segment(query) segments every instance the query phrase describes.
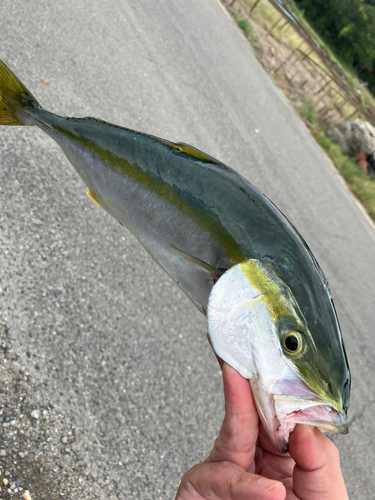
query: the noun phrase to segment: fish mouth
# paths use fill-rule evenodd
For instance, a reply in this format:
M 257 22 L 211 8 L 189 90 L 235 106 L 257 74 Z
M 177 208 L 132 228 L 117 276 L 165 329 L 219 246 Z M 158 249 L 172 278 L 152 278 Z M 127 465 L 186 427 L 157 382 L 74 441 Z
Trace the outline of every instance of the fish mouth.
M 289 437 L 297 424 L 304 424 L 317 427 L 322 431 L 332 431 L 342 434 L 347 434 L 349 430 L 345 415 L 322 400 L 316 398 L 294 397 L 283 395 L 274 395 L 273 397 L 275 408 L 276 419 L 279 424 L 274 433 L 275 443 L 281 453 L 287 453 Z
M 263 390 L 258 380 L 253 378 L 250 382 L 259 414 L 267 433 L 275 447 L 282 453 L 287 453 L 289 437 L 298 423 L 317 427 L 323 431 L 333 431 L 342 434 L 348 434 L 348 426 L 346 422 L 346 413 L 332 406 L 324 399 L 315 393 L 301 380 L 283 380 L 275 384 L 271 393 Z

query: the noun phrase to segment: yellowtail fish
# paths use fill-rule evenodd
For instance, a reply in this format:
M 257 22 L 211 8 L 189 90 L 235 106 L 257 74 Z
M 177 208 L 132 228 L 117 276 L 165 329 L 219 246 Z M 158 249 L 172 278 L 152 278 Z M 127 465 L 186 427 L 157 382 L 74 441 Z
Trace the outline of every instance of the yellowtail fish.
M 340 329 L 328 285 L 323 273 L 305 242 L 293 226 L 271 201 L 247 180 L 221 162 L 189 145 L 179 144 L 121 127 L 93 118 L 65 118 L 44 110 L 34 97 L 4 63 L 0 62 L 0 125 L 36 125 L 57 142 L 86 185 L 89 197 L 132 232 L 152 257 L 182 289 L 200 311 L 207 315 L 209 336 L 217 354 L 250 380 L 260 416 L 273 443 L 282 451 L 286 452 L 289 434 L 299 422 L 347 433 L 346 417 L 350 390 L 350 374 Z

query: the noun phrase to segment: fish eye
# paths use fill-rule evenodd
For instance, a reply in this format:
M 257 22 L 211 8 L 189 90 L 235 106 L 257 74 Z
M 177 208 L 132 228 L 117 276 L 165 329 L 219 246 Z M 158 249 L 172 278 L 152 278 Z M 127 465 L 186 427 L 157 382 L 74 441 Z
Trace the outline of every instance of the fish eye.
M 303 343 L 302 338 L 299 332 L 291 332 L 286 335 L 283 340 L 283 347 L 287 354 L 294 356 L 301 354 L 301 353 L 303 349 Z

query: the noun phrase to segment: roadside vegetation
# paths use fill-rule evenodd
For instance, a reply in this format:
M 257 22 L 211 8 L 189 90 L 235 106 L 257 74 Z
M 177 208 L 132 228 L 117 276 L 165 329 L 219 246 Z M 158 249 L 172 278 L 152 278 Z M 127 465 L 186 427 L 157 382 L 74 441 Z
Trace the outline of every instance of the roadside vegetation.
M 344 178 L 354 195 L 359 199 L 371 218 L 375 221 L 375 181 L 371 179 L 362 169 L 354 159 L 342 153 L 339 147 L 330 140 L 325 134 L 329 127 L 327 123 L 320 121 L 318 116 L 313 107 L 311 101 L 306 101 L 302 99 L 301 103 L 297 108 L 302 118 L 309 124 L 309 128 L 313 136 Z
M 369 176 L 359 167 L 355 160 L 343 154 L 338 146 L 332 143 L 332 142 L 322 131 L 317 128 L 312 128 L 312 134 L 318 143 L 329 157 L 343 177 L 353 193 L 362 204 L 374 222 L 375 220 L 375 181 L 371 180 Z
M 246 37 L 253 45 L 257 58 L 290 100 L 309 128 L 314 138 L 334 164 L 355 196 L 359 199 L 371 218 L 375 221 L 375 182 L 357 163 L 354 157 L 347 156 L 326 136 L 326 132 L 334 126 L 345 121 L 352 121 L 356 118 L 366 119 L 361 113 L 361 108 L 371 107 L 375 110 L 375 98 L 368 88 L 362 86 L 356 74 L 350 68 L 350 55 L 346 54 L 346 59 L 333 53 L 337 47 L 330 47 L 327 36 L 323 38 L 313 29 L 317 27 L 324 36 L 324 29 L 316 21 L 313 28 L 305 18 L 303 10 L 309 2 L 302 0 L 286 0 L 292 10 L 304 27 L 330 57 L 333 65 L 351 86 L 359 97 L 359 110 L 353 106 L 350 96 L 344 95 L 341 88 L 327 78 L 327 72 L 318 56 L 303 41 L 292 25 L 283 19 L 267 0 L 261 0 L 257 3 L 253 0 L 221 0 L 227 8 Z M 360 9 L 360 5 L 371 3 L 375 18 L 375 1 L 354 0 L 353 5 L 349 6 L 350 0 L 325 0 L 326 8 L 341 2 L 348 13 L 352 9 Z M 341 38 L 348 36 L 353 29 L 347 17 L 336 24 L 347 22 L 349 27 L 342 32 L 339 44 L 343 45 Z M 375 60 L 375 37 L 374 42 L 374 54 L 369 50 L 367 63 L 370 68 L 373 55 Z M 319 12 L 315 9 L 313 14 L 317 20 Z M 317 0 L 319 5 L 324 2 Z
M 237 24 L 239 27 L 243 32 L 247 39 L 253 44 L 258 42 L 257 38 L 254 34 L 254 29 L 252 24 L 249 19 L 243 17 L 240 10 L 235 10 L 234 13 Z
M 353 69 L 359 76 L 369 84 L 371 90 L 375 92 L 375 0 L 313 0 L 293 0 L 299 9 L 303 11 L 306 18 L 329 47 L 346 66 Z

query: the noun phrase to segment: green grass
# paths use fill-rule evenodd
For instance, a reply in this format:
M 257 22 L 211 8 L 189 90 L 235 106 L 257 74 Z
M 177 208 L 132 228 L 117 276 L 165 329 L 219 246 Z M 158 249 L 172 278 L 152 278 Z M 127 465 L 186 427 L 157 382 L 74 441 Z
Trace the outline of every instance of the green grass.
M 363 93 L 362 92 L 359 94 L 360 98 L 361 104 L 363 108 L 366 108 L 366 99 Z
M 307 100 L 300 94 L 296 101 L 296 107 L 301 117 L 312 125 L 317 128 L 321 131 L 325 133 L 332 128 L 332 124 L 328 121 L 320 116 L 315 109 L 313 103 L 309 100 Z
M 307 100 L 302 97 L 298 106 L 298 110 L 301 116 L 311 124 L 314 125 L 316 124 L 318 119 L 318 115 L 314 108 L 313 104 L 311 101 Z
M 360 85 L 360 82 L 353 69 L 349 67 L 339 58 L 316 32 L 304 17 L 304 12 L 297 7 L 293 0 L 287 0 L 289 6 L 299 20 L 310 34 L 327 53 L 330 59 L 338 66 L 348 82 L 355 90 L 360 90 L 363 97 L 366 97 L 367 103 L 375 108 L 375 98 L 367 88 Z M 252 14 L 252 18 L 256 21 L 262 24 L 267 31 L 271 29 L 275 22 L 280 18 L 280 14 L 271 5 L 267 0 L 261 0 Z M 288 46 L 292 49 L 298 47 L 302 40 L 299 34 L 292 28 L 288 29 L 284 24 L 284 19 L 273 29 L 272 37 Z M 314 53 L 309 56 L 320 66 L 324 67 L 318 57 Z M 244 0 L 250 9 L 255 0 Z M 304 51 L 308 51 L 308 46 L 305 44 L 300 48 Z
M 375 221 L 375 183 L 361 168 L 353 159 L 343 154 L 338 146 L 332 143 L 321 130 L 314 128 L 313 131 L 313 136 L 332 161 L 344 178 L 350 189 L 362 204 L 373 220 Z
M 302 39 L 294 29 L 287 29 L 287 25 L 285 25 L 285 21 L 281 20 L 276 27 L 272 28 L 280 18 L 280 13 L 272 7 L 267 0 L 262 0 L 256 7 L 252 14 L 252 18 L 259 23 L 268 31 L 269 31 L 273 28 L 271 36 L 281 43 L 281 41 L 291 48 L 295 48 L 301 43 Z M 244 0 L 250 9 L 254 3 L 254 0 Z
M 244 33 L 246 37 L 249 41 L 253 43 L 257 43 L 258 42 L 257 38 L 254 34 L 254 30 L 252 25 L 250 21 L 247 19 L 243 17 L 243 15 L 240 10 L 236 9 L 235 12 L 235 17 L 237 24 L 239 27 Z
M 296 103 L 296 107 L 302 118 L 311 125 L 312 135 L 336 167 L 353 193 L 362 204 L 372 219 L 375 221 L 375 182 L 361 168 L 354 159 L 342 153 L 338 146 L 331 142 L 325 133 L 332 125 L 320 117 L 314 107 L 313 103 L 300 95 Z M 303 13 L 294 8 L 296 14 L 307 29 L 318 42 L 325 48 L 332 60 L 338 64 L 353 88 L 361 90 L 360 98 L 363 108 L 368 104 L 375 105 L 375 97 L 366 89 L 361 87 L 357 78 L 350 69 L 345 67 L 334 55 L 330 49 L 308 24 L 304 18 Z M 262 0 L 252 14 L 253 21 L 260 22 L 268 31 L 274 26 L 280 15 L 266 0 Z M 291 27 L 288 31 L 282 20 L 273 30 L 272 35 L 276 40 L 281 41 L 292 49 L 298 47 L 301 42 L 300 36 Z M 245 12 L 237 9 L 235 13 L 236 22 L 249 40 L 254 43 L 253 27 Z M 332 105 L 339 105 L 342 98 L 335 94 L 331 98 Z M 320 60 L 315 54 L 311 54 L 311 58 L 321 66 Z M 254 0 L 245 0 L 249 8 L 254 4 Z M 351 104 L 345 106 L 346 114 L 350 113 Z M 272 76 L 277 76 L 276 71 L 271 71 Z M 317 71 L 311 67 L 312 72 Z M 290 4 L 292 0 L 287 0 Z
M 293 0 L 286 0 L 286 2 L 305 28 L 310 34 L 326 52 L 331 60 L 339 67 L 341 72 L 352 88 L 361 91 L 361 101 L 363 106 L 362 96 L 367 99 L 367 101 L 371 106 L 375 107 L 375 97 L 366 87 L 362 87 L 355 70 L 342 61 L 326 42 L 321 38 L 304 17 L 304 11 L 300 11 L 298 7 Z
M 313 108 L 312 102 L 300 97 L 300 104 L 296 106 L 301 116 L 312 125 L 312 132 L 315 139 L 332 161 L 345 180 L 350 189 L 357 198 L 362 204 L 375 223 L 375 181 L 371 179 L 369 175 L 364 172 L 354 159 L 342 153 L 339 147 L 332 142 L 325 134 L 323 130 L 330 128 L 329 124 L 321 122 L 320 118 Z

